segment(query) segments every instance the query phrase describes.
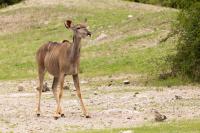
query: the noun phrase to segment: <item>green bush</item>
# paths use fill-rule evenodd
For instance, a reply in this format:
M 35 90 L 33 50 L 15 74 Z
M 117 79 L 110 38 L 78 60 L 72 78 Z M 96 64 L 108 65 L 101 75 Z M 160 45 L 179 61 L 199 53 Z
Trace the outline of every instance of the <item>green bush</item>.
M 187 76 L 192 79 L 196 81 L 200 81 L 200 2 L 195 2 L 197 3 L 192 4 L 189 8 L 181 11 L 177 19 L 178 20 L 176 26 L 175 24 L 175 29 L 178 33 L 178 37 L 177 54 L 172 58 L 173 62 L 172 66 L 172 70 L 184 76 Z
M 143 3 L 150 4 L 165 6 L 175 8 L 181 8 L 179 9 L 187 8 L 192 4 L 196 2 L 200 2 L 200 0 L 127 0 L 130 1 Z
M 4 7 L 5 6 L 14 4 L 19 2 L 23 0 L 0 0 L 0 7 Z

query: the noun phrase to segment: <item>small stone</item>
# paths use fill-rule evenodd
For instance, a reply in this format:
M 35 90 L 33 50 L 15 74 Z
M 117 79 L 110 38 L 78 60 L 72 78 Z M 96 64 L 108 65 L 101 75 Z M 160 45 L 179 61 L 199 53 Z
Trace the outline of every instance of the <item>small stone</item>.
M 64 86 L 64 90 L 69 90 L 70 89 L 69 86 Z
M 131 117 L 127 117 L 127 119 L 131 119 Z
M 94 95 L 98 95 L 98 94 L 95 90 Z
M 45 82 L 45 85 L 44 83 L 42 92 L 45 92 L 50 91 L 50 90 L 48 86 L 47 82 Z
M 156 110 L 154 111 L 155 115 L 155 121 L 160 122 L 161 122 L 167 119 L 167 117 L 166 116 L 161 114 L 157 111 Z
M 109 83 L 108 86 L 111 86 L 112 84 L 113 83 Z
M 171 88 L 171 85 L 167 85 L 168 88 Z
M 133 93 L 136 95 L 140 93 L 138 92 Z
M 124 85 L 130 84 L 130 81 L 129 80 L 125 80 L 123 81 Z
M 133 96 L 134 97 L 136 97 L 139 93 L 140 92 L 135 92 Z
M 87 84 L 89 82 L 85 80 L 81 80 L 80 83 L 81 84 Z
M 144 116 L 144 120 L 147 120 L 149 118 L 145 117 Z
M 24 91 L 24 87 L 21 85 L 20 85 L 16 88 L 18 88 L 18 91 Z
M 108 84 L 108 86 L 111 86 L 113 82 L 113 80 L 110 80 Z
M 119 132 L 121 133 L 133 133 L 133 131 L 131 130 L 128 130 L 124 131 Z
M 44 24 L 47 25 L 49 24 L 49 21 L 45 21 Z
M 128 15 L 128 18 L 132 18 L 134 16 L 132 15 Z
M 106 39 L 108 37 L 105 33 L 101 33 L 96 39 L 96 41 L 100 41 Z
M 177 95 L 175 95 L 175 99 L 178 100 L 182 99 L 182 97 Z

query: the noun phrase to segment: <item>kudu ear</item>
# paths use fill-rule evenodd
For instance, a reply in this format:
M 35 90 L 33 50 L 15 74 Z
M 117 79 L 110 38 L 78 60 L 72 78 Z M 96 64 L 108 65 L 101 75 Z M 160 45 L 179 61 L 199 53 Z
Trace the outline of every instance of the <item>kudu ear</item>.
M 67 29 L 70 29 L 72 26 L 72 21 L 70 20 L 66 20 L 66 22 L 64 24 Z

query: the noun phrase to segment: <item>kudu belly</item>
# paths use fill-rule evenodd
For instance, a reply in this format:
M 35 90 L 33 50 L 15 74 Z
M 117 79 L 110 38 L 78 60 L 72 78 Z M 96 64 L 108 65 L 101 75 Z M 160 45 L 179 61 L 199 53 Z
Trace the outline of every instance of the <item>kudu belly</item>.
M 55 77 L 59 77 L 59 76 L 61 73 L 67 75 L 74 75 L 78 73 L 78 66 L 76 64 L 70 63 L 66 58 L 64 61 L 58 58 L 60 57 L 53 55 L 50 53 L 48 53 L 45 57 L 44 64 L 46 69 L 49 73 Z

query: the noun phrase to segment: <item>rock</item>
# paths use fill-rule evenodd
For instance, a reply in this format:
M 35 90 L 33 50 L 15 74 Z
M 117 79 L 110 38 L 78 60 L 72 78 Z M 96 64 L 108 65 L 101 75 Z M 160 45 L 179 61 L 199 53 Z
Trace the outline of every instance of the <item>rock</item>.
M 106 39 L 108 37 L 105 33 L 101 33 L 96 39 L 96 41 L 100 41 Z
M 168 89 L 169 88 L 173 87 L 171 85 L 167 85 Z
M 98 95 L 98 94 L 95 90 L 94 95 Z
M 80 83 L 81 84 L 87 84 L 89 82 L 85 80 L 81 80 Z
M 134 97 L 136 97 L 139 93 L 140 92 L 135 92 L 133 96 Z
M 21 91 L 19 92 L 24 91 L 24 87 L 21 85 L 20 85 L 16 88 L 18 88 L 18 91 Z
M 114 80 L 110 80 L 109 84 L 108 82 L 108 87 L 112 85 L 113 81 Z
M 154 111 L 155 115 L 155 121 L 160 122 L 161 122 L 167 119 L 167 117 L 166 116 L 161 114 L 157 111 L 156 110 Z
M 136 95 L 140 93 L 138 92 L 133 93 Z
M 44 24 L 47 25 L 49 24 L 49 21 L 44 21 Z
M 50 91 L 50 90 L 48 86 L 47 82 L 45 82 L 45 85 L 44 83 L 42 92 L 45 92 Z
M 127 119 L 131 119 L 130 115 L 129 117 L 128 115 Z
M 132 15 L 128 15 L 128 18 L 132 18 L 133 16 Z
M 112 84 L 113 83 L 108 83 L 108 86 L 111 86 Z
M 144 117 L 144 120 L 148 120 L 148 118 L 146 117 Z
M 182 99 L 182 97 L 177 95 L 175 95 L 175 99 L 178 100 Z
M 69 86 L 64 86 L 64 90 L 69 90 L 70 89 Z
M 121 133 L 133 133 L 133 131 L 131 130 L 128 130 L 124 131 L 119 132 Z
M 125 80 L 123 81 L 124 85 L 130 84 L 130 81 L 129 80 Z

